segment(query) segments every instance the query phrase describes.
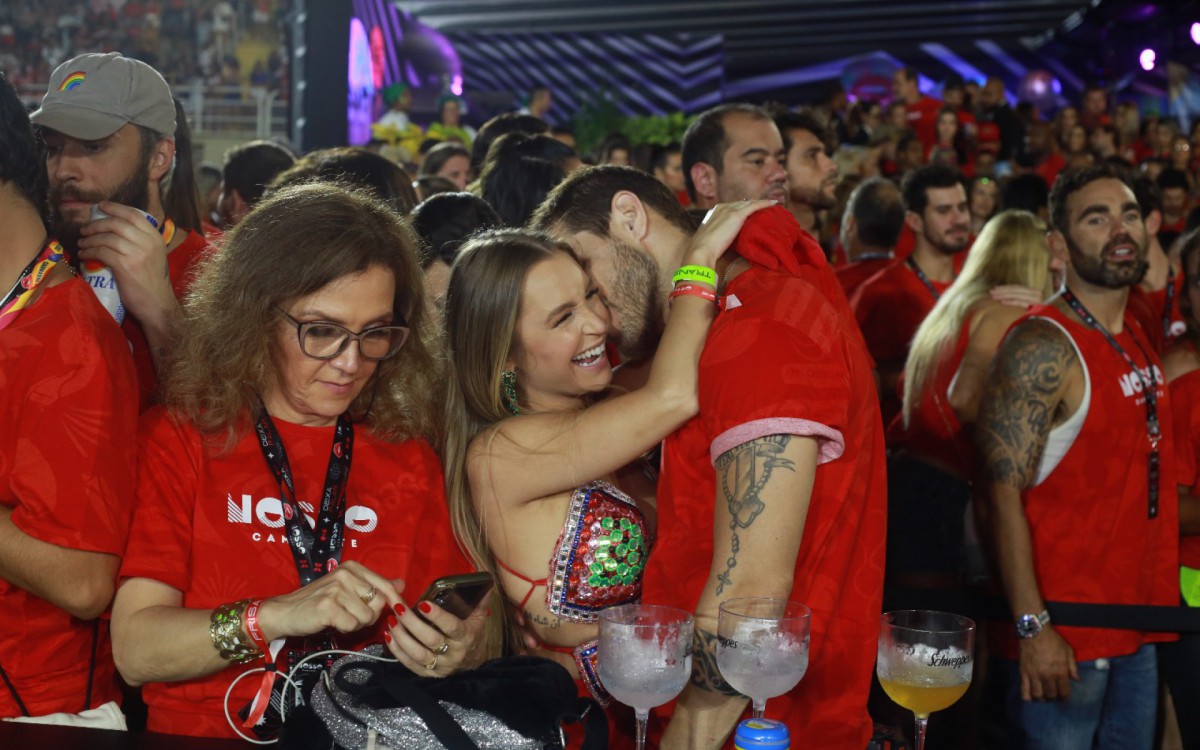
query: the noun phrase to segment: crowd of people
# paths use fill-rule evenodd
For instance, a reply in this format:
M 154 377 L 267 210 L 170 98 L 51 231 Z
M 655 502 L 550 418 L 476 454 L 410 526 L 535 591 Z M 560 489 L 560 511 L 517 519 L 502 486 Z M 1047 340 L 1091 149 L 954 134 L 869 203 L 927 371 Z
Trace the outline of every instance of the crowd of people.
M 196 82 L 225 86 L 254 85 L 286 93 L 285 57 L 278 30 L 289 4 L 280 0 L 256 0 L 249 2 L 218 0 L 49 0 L 37 4 L 7 3 L 0 7 L 0 66 L 14 85 L 44 84 L 53 69 L 75 49 L 118 51 L 153 64 L 174 87 Z M 272 45 L 266 55 L 243 64 L 238 45 L 248 38 Z
M 1185 747 L 1198 744 L 1199 636 L 1105 620 L 1103 608 L 1058 618 L 1058 604 L 1200 606 L 1199 430 L 1200 234 L 1191 224 L 1192 162 L 1162 151 L 1191 145 L 1159 121 L 1127 141 L 1128 112 L 1095 87 L 1048 123 L 1029 107 L 1010 108 L 999 79 L 977 89 L 948 80 L 939 101 L 919 92 L 915 70 L 897 70 L 893 101 L 792 109 L 728 103 L 698 114 L 679 144 L 657 149 L 642 166 L 628 142 L 609 138 L 591 166 L 534 111 L 499 115 L 468 134 L 447 99 L 440 136 L 397 163 L 384 148 L 339 147 L 297 156 L 279 143 L 252 141 L 227 153 L 215 190 L 198 191 L 187 123 L 153 66 L 114 53 L 81 55 L 55 68 L 41 105 L 28 117 L 10 84 L 0 79 L 0 290 L 0 426 L 0 603 L 0 716 L 125 728 L 119 684 L 141 689 L 152 732 L 264 739 L 278 731 L 278 682 L 237 679 L 264 663 L 286 672 L 311 653 L 377 644 L 417 676 L 444 677 L 504 654 L 527 652 L 558 661 L 575 676 L 579 693 L 606 707 L 611 747 L 631 745 L 633 725 L 597 679 L 597 618 L 604 609 L 642 600 L 694 613 L 693 677 L 674 704 L 656 712 L 650 735 L 664 747 L 723 747 L 748 706 L 717 668 L 717 614 L 722 601 L 746 596 L 799 600 L 812 610 L 810 663 L 801 683 L 768 707 L 804 743 L 827 748 L 890 748 L 888 724 L 904 723 L 871 689 L 883 606 L 903 590 L 913 601 L 991 589 L 1009 605 L 1011 620 L 980 621 L 979 690 L 950 713 L 929 747 L 1152 748 L 1162 674 Z M 437 576 L 486 571 L 497 591 L 463 618 L 416 596 Z M 314 685 L 328 658 L 294 673 L 302 689 Z M 387 127 L 407 131 L 402 89 Z

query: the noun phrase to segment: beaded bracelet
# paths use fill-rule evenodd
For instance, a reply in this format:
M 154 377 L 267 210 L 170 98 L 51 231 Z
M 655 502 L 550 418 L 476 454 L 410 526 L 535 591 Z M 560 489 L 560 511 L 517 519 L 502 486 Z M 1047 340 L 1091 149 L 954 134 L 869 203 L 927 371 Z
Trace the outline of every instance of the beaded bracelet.
M 213 644 L 222 658 L 233 663 L 243 663 L 264 655 L 246 635 L 243 629 L 243 615 L 251 600 L 241 600 L 233 603 L 222 605 L 214 610 L 210 619 L 210 634 Z
M 714 269 L 702 266 L 694 265 L 685 265 L 676 271 L 672 278 L 673 283 L 683 282 L 695 282 L 707 284 L 715 288 L 717 281 L 717 276 Z
M 675 288 L 669 295 L 669 300 L 682 296 L 692 296 L 699 297 L 713 303 L 717 303 L 718 299 L 716 293 L 709 289 L 699 286 L 688 284 L 679 284 Z

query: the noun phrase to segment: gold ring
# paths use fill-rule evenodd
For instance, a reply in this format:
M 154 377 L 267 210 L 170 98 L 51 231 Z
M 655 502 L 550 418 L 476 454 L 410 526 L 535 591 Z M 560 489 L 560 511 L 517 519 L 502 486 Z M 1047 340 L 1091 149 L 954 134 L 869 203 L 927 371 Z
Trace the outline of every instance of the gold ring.
M 434 651 L 435 655 L 442 655 L 446 654 L 449 650 L 449 644 L 447 640 L 443 640 L 440 646 Z
M 437 654 L 434 654 L 433 658 L 429 664 L 425 665 L 425 669 L 431 672 L 435 670 L 437 665 L 438 659 L 439 658 Z
M 369 605 L 373 601 L 377 594 L 377 590 L 373 585 L 367 593 L 360 595 L 360 599 L 365 605 Z

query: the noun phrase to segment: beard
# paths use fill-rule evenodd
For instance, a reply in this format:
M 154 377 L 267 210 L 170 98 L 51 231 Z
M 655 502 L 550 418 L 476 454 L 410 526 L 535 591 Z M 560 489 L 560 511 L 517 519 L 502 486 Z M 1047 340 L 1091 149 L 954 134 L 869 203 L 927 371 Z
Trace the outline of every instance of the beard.
M 1079 277 L 1088 283 L 1105 288 L 1116 289 L 1131 287 L 1141 282 L 1147 272 L 1149 263 L 1145 257 L 1146 243 L 1138 245 L 1130 234 L 1124 234 L 1109 241 L 1102 249 L 1099 257 L 1088 256 L 1067 233 L 1064 235 L 1069 252 L 1072 266 Z M 1104 257 L 1111 248 L 1121 244 L 1133 244 L 1139 248 L 1137 262 L 1133 264 L 1111 267 L 1105 262 Z
M 77 243 L 80 238 L 82 226 L 91 220 L 78 223 L 63 216 L 58 210 L 61 200 L 68 199 L 97 203 L 101 201 L 109 201 L 133 207 L 143 211 L 148 211 L 149 195 L 149 159 L 134 169 L 130 177 L 108 192 L 98 191 L 85 191 L 68 184 L 51 188 L 49 195 L 50 211 L 50 227 L 52 234 L 73 256 L 77 248 Z
M 956 255 L 966 250 L 970 244 L 969 225 L 963 229 L 965 230 L 961 242 L 953 242 L 948 239 L 949 232 L 940 237 L 932 236 L 929 232 L 927 225 L 924 234 L 925 239 L 935 248 L 944 254 L 949 255 Z
M 658 267 L 650 256 L 633 246 L 613 240 L 611 245 L 614 277 L 608 291 L 608 305 L 619 315 L 621 336 L 618 348 L 623 361 L 645 361 L 652 357 L 660 340 L 664 326 L 663 306 L 661 300 Z
M 827 194 L 823 183 L 819 183 L 816 187 L 812 188 L 796 185 L 792 185 L 789 196 L 794 204 L 809 205 L 813 210 L 826 210 L 835 207 L 837 199 L 831 194 Z

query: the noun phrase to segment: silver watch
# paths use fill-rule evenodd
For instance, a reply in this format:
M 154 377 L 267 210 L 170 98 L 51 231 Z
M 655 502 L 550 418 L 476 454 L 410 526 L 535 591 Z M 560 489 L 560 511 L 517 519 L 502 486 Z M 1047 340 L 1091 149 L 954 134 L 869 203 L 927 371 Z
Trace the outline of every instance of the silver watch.
M 1026 614 L 1019 616 L 1016 620 L 1016 629 L 1018 637 L 1022 639 L 1027 639 L 1032 638 L 1039 634 L 1045 626 L 1050 623 L 1050 617 L 1048 611 L 1044 610 L 1036 614 Z

